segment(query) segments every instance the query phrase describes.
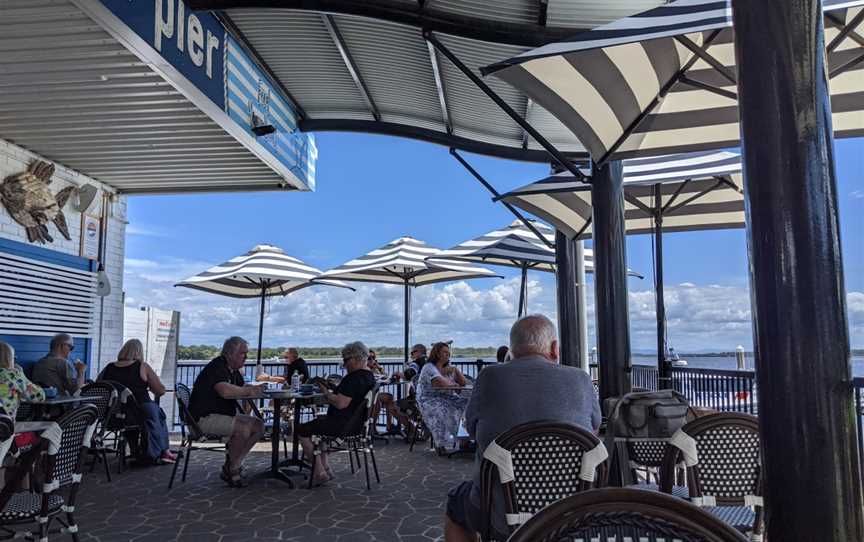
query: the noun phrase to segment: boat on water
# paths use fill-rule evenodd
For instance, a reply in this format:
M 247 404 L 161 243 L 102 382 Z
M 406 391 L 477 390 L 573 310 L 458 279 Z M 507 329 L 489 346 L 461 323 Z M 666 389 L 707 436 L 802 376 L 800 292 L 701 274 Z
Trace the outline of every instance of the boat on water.
M 673 366 L 678 367 L 683 367 L 688 365 L 688 362 L 680 357 L 674 350 L 675 349 L 670 347 L 667 357 L 667 361 Z

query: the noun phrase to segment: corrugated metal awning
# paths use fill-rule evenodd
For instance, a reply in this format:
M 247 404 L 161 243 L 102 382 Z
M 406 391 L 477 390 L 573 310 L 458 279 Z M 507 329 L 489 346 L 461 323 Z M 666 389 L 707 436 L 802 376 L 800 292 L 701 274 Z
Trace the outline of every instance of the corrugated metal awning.
M 70 0 L 7 0 L 2 3 L 0 22 L 0 137 L 85 174 L 126 193 L 296 189 L 297 180 L 276 171 L 213 120 L 154 69 L 117 40 Z

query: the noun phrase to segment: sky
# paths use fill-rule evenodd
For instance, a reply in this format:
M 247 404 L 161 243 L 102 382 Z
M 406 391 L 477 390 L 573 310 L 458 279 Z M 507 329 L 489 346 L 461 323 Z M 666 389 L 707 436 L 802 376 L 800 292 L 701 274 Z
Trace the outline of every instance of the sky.
M 177 282 L 247 251 L 259 243 L 270 243 L 322 270 L 332 268 L 407 234 L 443 249 L 510 224 L 514 218 L 440 146 L 412 140 L 365 134 L 318 133 L 317 192 L 130 196 L 124 286 L 127 307 L 150 306 L 182 312 L 180 344 L 220 344 L 229 335 L 240 335 L 256 343 L 259 305 L 255 300 L 238 300 L 172 286 Z M 663 240 L 669 344 L 681 352 L 730 351 L 738 345 L 752 347 L 745 230 L 666 234 Z M 338 346 L 357 339 L 376 346 L 402 344 L 403 293 L 400 287 L 358 283 L 356 292 L 318 286 L 268 301 L 263 342 L 265 346 Z M 412 343 L 454 339 L 454 347 L 505 345 L 518 300 L 518 271 L 494 267 L 505 279 L 478 279 L 415 288 L 412 303 Z M 836 141 L 841 227 L 851 342 L 854 349 L 864 347 L 864 138 Z M 629 279 L 631 342 L 634 351 L 650 352 L 656 344 L 650 237 L 642 235 L 627 238 L 627 264 L 647 277 Z M 544 177 L 550 166 L 465 154 L 470 163 L 502 193 Z M 555 283 L 553 274 L 533 271 L 529 276 L 529 312 L 555 317 Z M 593 283 L 589 274 L 588 321 L 593 322 Z M 589 327 L 589 347 L 594 345 L 593 323 Z

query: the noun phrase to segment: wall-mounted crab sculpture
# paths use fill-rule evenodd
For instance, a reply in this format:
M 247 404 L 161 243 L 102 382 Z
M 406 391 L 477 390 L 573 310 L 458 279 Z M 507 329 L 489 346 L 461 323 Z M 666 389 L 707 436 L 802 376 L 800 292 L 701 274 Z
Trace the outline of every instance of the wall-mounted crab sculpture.
M 52 221 L 65 239 L 71 240 L 67 223 L 62 210 L 75 188 L 71 186 L 63 189 L 55 195 L 48 189 L 55 169 L 54 165 L 43 161 L 34 161 L 27 171 L 7 177 L 0 186 L 0 200 L 14 220 L 25 227 L 29 241 L 41 244 L 54 242 L 48 230 L 48 223 Z

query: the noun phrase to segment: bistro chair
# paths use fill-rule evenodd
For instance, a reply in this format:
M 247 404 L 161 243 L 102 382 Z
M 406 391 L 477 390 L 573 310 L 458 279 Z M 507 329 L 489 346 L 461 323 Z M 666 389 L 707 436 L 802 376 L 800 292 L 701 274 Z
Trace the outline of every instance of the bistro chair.
M 103 436 L 103 442 L 109 440 L 109 435 L 114 444 L 114 448 L 106 448 L 106 451 L 112 451 L 118 455 L 118 473 L 122 473 L 126 466 L 127 457 L 127 447 L 131 448 L 132 453 L 135 457 L 146 447 L 147 437 L 145 425 L 141 423 L 138 403 L 131 391 L 121 383 L 109 380 L 103 380 L 103 382 L 113 386 L 118 395 L 118 402 L 108 420 Z
M 103 381 L 87 384 L 81 389 L 80 396 L 93 398 L 89 403 L 97 407 L 97 427 L 91 442 L 90 453 L 94 456 L 90 471 L 94 472 L 97 461 L 102 461 L 104 465 L 107 481 L 111 482 L 110 470 L 108 465 L 107 454 L 108 449 L 105 443 L 105 436 L 111 419 L 119 402 L 119 396 L 116 388 L 108 382 Z
M 565 498 L 547 506 L 531 517 L 513 533 L 507 542 L 591 542 L 599 539 L 605 542 L 634 542 L 638 541 L 665 542 L 748 542 L 744 536 L 714 516 L 683 500 L 656 492 L 622 488 L 591 489 Z
M 523 523 L 548 504 L 582 491 L 605 485 L 608 468 L 606 461 L 608 454 L 605 446 L 594 434 L 574 425 L 548 421 L 539 421 L 520 425 L 502 434 L 486 447 L 480 467 L 480 494 L 482 515 L 485 526 L 481 535 L 484 540 L 492 540 L 493 495 L 503 493 L 507 527 L 512 529 Z
M 15 420 L 11 417 L 0 407 L 0 469 L 2 467 L 5 457 L 12 445 L 14 437 L 14 432 Z
M 193 450 L 205 450 L 219 452 L 225 452 L 226 448 L 222 441 L 222 436 L 208 434 L 203 432 L 189 410 L 189 405 L 191 397 L 191 392 L 187 385 L 177 382 L 175 388 L 175 397 L 179 413 L 181 427 L 182 441 L 177 460 L 173 467 L 168 487 L 169 491 L 173 486 L 179 464 L 182 460 L 184 464 L 181 481 L 185 483 L 190 458 Z M 219 444 L 215 446 L 195 446 L 195 444 L 203 444 L 205 443 Z
M 684 426 L 672 437 L 666 451 L 661 479 L 661 491 L 669 493 L 674 481 L 675 466 L 683 460 L 686 468 L 686 478 L 690 501 L 721 519 L 741 532 L 748 533 L 754 542 L 762 541 L 763 526 L 761 464 L 758 419 L 750 414 L 730 413 L 713 414 L 695 419 Z
M 378 391 L 377 385 L 366 394 L 364 401 L 355 411 L 345 426 L 346 428 L 361 427 L 356 433 L 343 432 L 340 436 L 314 435 L 310 436 L 313 443 L 313 456 L 332 451 L 344 451 L 348 453 L 353 475 L 354 471 L 352 453 L 356 459 L 358 471 L 360 467 L 359 453 L 363 453 L 364 468 L 367 490 L 371 489 L 368 460 L 370 456 L 377 484 L 381 483 L 374 451 L 372 435 L 374 421 L 371 416 L 372 407 L 377 399 Z M 316 462 L 313 458 L 308 487 L 311 489 L 314 479 Z
M 81 480 L 84 459 L 97 425 L 98 409 L 92 405 L 82 405 L 63 416 L 41 433 L 43 451 L 46 446 L 48 452 L 44 456 L 44 472 L 46 481 L 38 490 L 13 493 L 0 513 L 0 528 L 9 534 L 47 541 L 52 520 L 61 523 L 60 532 L 70 534 L 75 542 L 79 540 L 79 529 L 74 517 L 76 497 Z M 36 524 L 37 532 L 16 533 L 7 526 Z M 62 492 L 67 487 L 68 492 Z

